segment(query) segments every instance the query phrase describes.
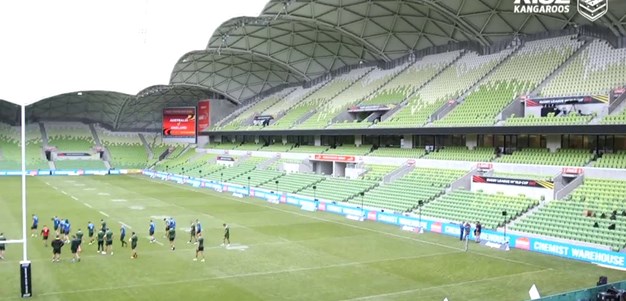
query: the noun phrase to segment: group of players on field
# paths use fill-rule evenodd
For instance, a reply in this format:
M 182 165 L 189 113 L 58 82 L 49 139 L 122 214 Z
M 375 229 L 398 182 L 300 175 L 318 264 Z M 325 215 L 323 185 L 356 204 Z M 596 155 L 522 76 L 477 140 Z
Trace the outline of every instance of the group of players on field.
M 53 250 L 52 262 L 60 262 L 61 248 L 66 244 L 70 244 L 70 248 L 73 256 L 71 262 L 80 262 L 80 257 L 83 233 L 79 228 L 75 234 L 70 235 L 71 225 L 68 219 L 64 219 L 54 216 L 52 219 L 55 237 L 50 244 Z M 113 243 L 113 232 L 107 225 L 105 219 L 100 220 L 101 227 L 96 235 L 95 230 L 95 225 L 89 220 L 87 227 L 90 245 L 97 241 L 97 253 L 113 255 L 112 245 Z M 204 262 L 204 239 L 202 236 L 202 224 L 197 220 L 191 223 L 189 243 L 197 244 L 196 253 L 194 261 L 201 257 L 201 261 Z M 40 233 L 37 233 L 38 229 L 39 219 L 37 215 L 32 215 L 31 237 L 36 237 L 41 233 L 45 248 L 47 247 L 50 234 L 50 230 L 45 224 Z M 165 237 L 169 239 L 171 249 L 175 251 L 176 225 L 176 221 L 172 218 L 164 218 L 165 226 Z M 131 247 L 131 259 L 137 259 L 137 250 L 138 238 L 136 233 L 133 231 L 129 240 Z M 226 245 L 230 247 L 230 227 L 225 223 L 223 224 L 224 232 L 222 246 Z M 157 242 L 154 236 L 156 228 L 154 221 L 150 219 L 149 229 L 150 243 Z M 122 224 L 120 228 L 120 238 L 121 246 L 124 247 L 128 244 L 125 239 L 126 235 L 126 225 Z M 4 259 L 4 254 L 5 246 L 1 242 L 7 239 L 0 233 L 0 259 Z M 97 238 L 94 240 L 94 233 Z

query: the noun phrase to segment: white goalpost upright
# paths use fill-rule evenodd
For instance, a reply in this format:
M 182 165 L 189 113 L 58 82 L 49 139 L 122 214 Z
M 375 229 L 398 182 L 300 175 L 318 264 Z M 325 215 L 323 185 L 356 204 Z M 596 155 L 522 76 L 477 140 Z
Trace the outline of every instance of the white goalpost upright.
M 23 255 L 22 261 L 20 261 L 20 276 L 21 298 L 27 298 L 32 296 L 31 267 L 31 263 L 28 259 L 27 246 L 27 218 L 26 195 L 26 120 L 25 116 L 26 104 L 20 105 L 21 113 L 21 192 L 22 214 L 22 240 L 21 238 Z

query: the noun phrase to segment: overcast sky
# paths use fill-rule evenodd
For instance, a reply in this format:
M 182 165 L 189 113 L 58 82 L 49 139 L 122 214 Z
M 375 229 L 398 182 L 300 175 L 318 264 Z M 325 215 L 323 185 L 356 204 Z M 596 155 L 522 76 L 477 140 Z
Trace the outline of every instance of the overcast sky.
M 69 92 L 92 90 L 105 90 L 133 94 L 151 85 L 167 84 L 175 62 L 186 52 L 205 48 L 212 33 L 223 22 L 236 16 L 258 16 L 268 0 L 109 0 L 103 1 L 81 0 L 1 0 L 0 5 L 0 98 L 15 103 L 31 103 L 52 96 Z

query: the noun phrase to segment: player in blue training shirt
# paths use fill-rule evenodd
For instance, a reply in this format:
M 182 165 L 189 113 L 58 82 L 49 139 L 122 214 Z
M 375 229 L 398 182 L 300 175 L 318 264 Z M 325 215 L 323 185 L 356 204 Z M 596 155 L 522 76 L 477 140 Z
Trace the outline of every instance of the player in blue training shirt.
M 169 223 L 169 228 L 172 229 L 172 228 L 175 229 L 176 227 L 176 222 L 174 218 L 170 218 Z
M 60 220 L 57 216 L 54 216 L 53 220 L 52 218 L 53 224 L 53 228 L 54 230 L 57 235 L 59 234 L 59 230 Z
M 95 225 L 91 222 L 89 220 L 88 225 L 88 233 L 90 240 L 89 245 L 91 245 L 94 241 L 94 237 L 93 239 L 94 233 L 94 231 Z
M 37 231 L 39 218 L 38 217 L 36 214 L 32 214 L 32 218 L 33 222 L 31 228 L 31 237 L 37 237 Z
M 65 220 L 62 218 L 60 218 L 59 227 L 60 238 L 62 241 L 66 241 L 65 232 L 65 226 L 66 228 Z
M 70 243 L 70 235 L 71 225 L 68 219 L 65 219 L 65 223 L 64 234 L 66 239 L 66 243 Z
M 150 241 L 152 244 L 155 240 L 154 236 L 155 230 L 156 227 L 154 222 L 151 220 L 150 219 L 149 231 Z
M 200 236 L 202 231 L 202 226 L 198 219 L 196 219 L 196 236 Z
M 123 225 L 121 225 L 120 232 L 120 236 L 121 246 L 124 247 L 128 244 L 127 243 L 125 240 L 126 231 L 126 227 Z

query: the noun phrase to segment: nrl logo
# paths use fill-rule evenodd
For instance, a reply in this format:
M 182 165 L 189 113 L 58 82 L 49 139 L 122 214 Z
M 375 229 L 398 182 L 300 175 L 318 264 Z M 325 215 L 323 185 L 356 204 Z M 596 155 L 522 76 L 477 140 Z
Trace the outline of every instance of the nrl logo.
M 583 16 L 592 22 L 603 16 L 608 10 L 608 0 L 578 0 L 578 12 Z

